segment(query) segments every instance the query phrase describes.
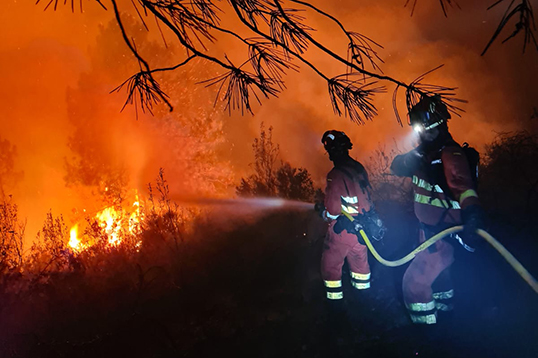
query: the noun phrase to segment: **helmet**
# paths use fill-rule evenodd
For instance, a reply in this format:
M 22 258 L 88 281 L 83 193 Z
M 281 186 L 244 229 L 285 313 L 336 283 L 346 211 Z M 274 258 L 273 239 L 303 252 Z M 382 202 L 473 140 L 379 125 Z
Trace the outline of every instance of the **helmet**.
M 409 112 L 410 125 L 418 132 L 429 130 L 438 126 L 446 122 L 451 116 L 445 104 L 441 100 L 440 95 L 436 95 L 432 96 L 423 96 L 419 102 L 413 106 Z
M 349 137 L 345 133 L 341 131 L 333 130 L 329 130 L 324 133 L 321 140 L 323 144 L 326 151 L 329 152 L 346 152 L 352 148 L 352 144 Z

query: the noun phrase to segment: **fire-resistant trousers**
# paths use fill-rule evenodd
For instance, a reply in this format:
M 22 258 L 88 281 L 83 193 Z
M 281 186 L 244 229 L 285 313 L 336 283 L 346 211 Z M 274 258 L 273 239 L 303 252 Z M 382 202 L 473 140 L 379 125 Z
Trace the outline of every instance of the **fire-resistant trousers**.
M 403 297 L 412 321 L 421 324 L 435 324 L 437 321 L 437 310 L 447 311 L 452 309 L 452 300 L 454 293 L 449 271 L 450 267 L 454 260 L 454 248 L 448 243 L 441 239 L 429 248 L 419 253 L 414 259 L 408 267 L 403 277 Z M 425 242 L 424 232 L 420 230 L 420 241 Z
M 350 269 L 351 283 L 355 289 L 366 289 L 370 287 L 370 268 L 368 262 L 367 247 L 359 243 L 356 235 L 347 233 L 345 230 L 340 234 L 336 234 L 333 229 L 335 222 L 333 221 L 330 225 L 325 239 L 321 262 L 321 272 L 327 292 L 327 298 L 331 300 L 343 299 L 342 276 L 342 267 L 346 258 Z

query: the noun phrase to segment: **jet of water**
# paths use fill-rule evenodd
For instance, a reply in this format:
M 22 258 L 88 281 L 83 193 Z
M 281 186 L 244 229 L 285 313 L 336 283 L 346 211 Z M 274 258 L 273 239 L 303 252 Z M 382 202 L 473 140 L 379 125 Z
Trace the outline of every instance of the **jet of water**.
M 314 210 L 314 203 L 303 202 L 301 201 L 278 198 L 233 198 L 220 199 L 218 198 L 199 198 L 193 199 L 176 197 L 172 196 L 170 199 L 176 202 L 181 203 L 197 205 L 218 205 L 252 207 L 271 209 L 275 209 L 280 208 L 284 209 L 307 210 Z

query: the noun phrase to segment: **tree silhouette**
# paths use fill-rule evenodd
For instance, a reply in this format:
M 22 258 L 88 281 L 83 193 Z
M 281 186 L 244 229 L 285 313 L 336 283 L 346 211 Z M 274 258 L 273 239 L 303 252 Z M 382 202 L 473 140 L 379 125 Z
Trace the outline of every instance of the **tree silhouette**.
M 516 132 L 514 133 L 502 133 L 486 148 L 485 163 L 480 169 L 479 186 L 480 194 L 484 202 L 493 212 L 503 218 L 519 223 L 523 222 L 535 224 L 538 205 L 538 168 L 536 164 L 538 157 L 538 137 L 528 132 Z
M 446 105 L 456 114 L 460 109 L 454 103 L 455 88 L 424 84 L 424 74 L 409 84 L 382 73 L 379 65 L 382 61 L 376 51 L 381 46 L 366 36 L 346 28 L 338 19 L 306 1 L 296 0 L 229 0 L 225 3 L 212 0 L 134 0 L 126 5 L 116 0 L 110 0 L 114 14 L 126 44 L 138 61 L 140 69 L 116 89 L 126 88 L 128 94 L 126 104 L 132 103 L 150 112 L 161 102 L 173 110 L 173 105 L 155 77 L 156 73 L 176 70 L 197 59 L 220 66 L 224 73 L 201 82 L 209 86 L 217 86 L 229 111 L 253 112 L 252 102 L 260 102 L 260 98 L 276 97 L 285 87 L 284 76 L 287 71 L 299 70 L 299 63 L 310 69 L 326 82 L 328 93 L 335 113 L 349 118 L 359 124 L 372 119 L 378 112 L 373 100 L 375 95 L 387 90 L 387 84 L 394 87 L 394 106 L 398 123 L 403 124 L 395 106 L 399 88 L 405 88 L 407 108 L 413 107 L 423 95 L 439 94 Z M 149 29 L 149 20 L 155 21 L 160 32 L 164 28 L 170 30 L 185 52 L 181 61 L 170 66 L 154 68 L 137 45 L 124 23 L 125 11 L 134 10 L 146 28 Z M 340 35 L 348 40 L 347 53 L 343 54 L 332 50 L 329 45 L 319 42 L 314 35 L 314 29 L 306 23 L 303 13 L 319 16 L 336 24 L 340 30 Z M 209 44 L 217 42 L 224 37 L 233 39 L 242 44 L 247 56 L 241 64 L 234 63 L 227 54 L 214 55 Z M 309 48 L 315 49 L 343 68 L 342 72 L 333 75 L 321 69 L 321 62 L 315 62 L 305 55 Z M 221 23 L 221 14 L 234 16 L 234 29 Z M 46 7 L 57 7 L 59 0 L 50 0 Z M 71 7 L 74 12 L 75 1 L 71 0 Z M 106 8 L 101 0 L 94 1 Z M 452 2 L 445 0 L 442 4 Z
M 97 190 L 108 205 L 125 197 L 128 182 L 135 176 L 127 169 L 133 161 L 132 155 L 125 147 L 131 143 L 124 142 L 117 151 L 111 143 L 118 143 L 118 134 L 123 136 L 134 128 L 142 134 L 133 146 L 155 149 L 145 151 L 147 166 L 143 173 L 154 175 L 161 165 L 166 167 L 167 175 L 182 187 L 185 192 L 207 195 L 219 194 L 233 187 L 229 164 L 218 157 L 218 150 L 224 146 L 222 106 L 213 106 L 213 98 L 201 87 L 187 87 L 185 83 L 205 74 L 204 69 L 193 60 L 193 68 L 186 68 L 180 72 L 167 72 L 159 75 L 165 89 L 172 95 L 171 103 L 177 107 L 190 109 L 171 113 L 163 108 L 155 109 L 153 114 L 160 121 L 145 121 L 136 129 L 136 124 L 110 119 L 117 111 L 117 103 L 100 90 L 111 83 L 120 81 L 137 68 L 136 60 L 131 58 L 118 33 L 118 24 L 112 20 L 101 27 L 97 38 L 98 48 L 91 48 L 89 52 L 90 70 L 80 76 L 77 86 L 67 91 L 68 118 L 73 130 L 67 141 L 73 155 L 65 160 L 66 172 L 65 183 L 73 186 L 80 185 Z M 152 41 L 140 22 L 127 14 L 124 18 L 124 26 L 137 36 L 139 49 L 151 54 L 151 61 L 163 63 L 172 59 L 178 49 L 171 46 L 166 47 L 158 41 Z M 110 63 L 122 65 L 110 67 Z
M 0 201 L 6 200 L 7 192 L 13 189 L 18 181 L 23 177 L 23 172 L 17 171 L 15 169 L 15 160 L 17 153 L 17 148 L 9 140 L 0 138 Z
M 246 178 L 242 178 L 240 184 L 236 189 L 236 193 L 240 196 L 247 197 L 257 196 L 266 197 L 279 197 L 288 199 L 299 200 L 310 202 L 314 200 L 314 191 L 313 182 L 310 175 L 306 169 L 292 167 L 290 163 L 279 160 L 279 146 L 272 141 L 272 126 L 266 131 L 262 122 L 260 128 L 260 137 L 255 139 L 253 144 L 254 160 L 254 173 Z

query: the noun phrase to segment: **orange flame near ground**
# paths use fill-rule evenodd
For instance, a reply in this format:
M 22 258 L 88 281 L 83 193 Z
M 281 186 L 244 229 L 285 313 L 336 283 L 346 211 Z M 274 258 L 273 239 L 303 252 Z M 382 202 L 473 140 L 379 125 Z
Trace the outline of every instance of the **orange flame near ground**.
M 135 236 L 140 231 L 140 224 L 143 219 L 143 215 L 140 211 L 140 203 L 136 195 L 136 199 L 132 205 L 133 209 L 127 219 L 126 212 L 121 208 L 117 208 L 113 206 L 105 208 L 97 213 L 94 217 L 108 239 L 108 245 L 111 247 L 116 247 L 122 244 L 122 237 L 127 233 Z M 74 252 L 78 253 L 92 246 L 83 244 L 78 232 L 78 222 L 70 229 L 70 240 L 68 244 Z M 141 242 L 137 242 L 135 246 L 139 249 L 141 245 Z
M 70 238 L 69 245 L 75 252 L 79 252 L 82 248 L 82 244 L 78 238 L 78 224 L 76 224 L 71 228 L 70 233 Z

